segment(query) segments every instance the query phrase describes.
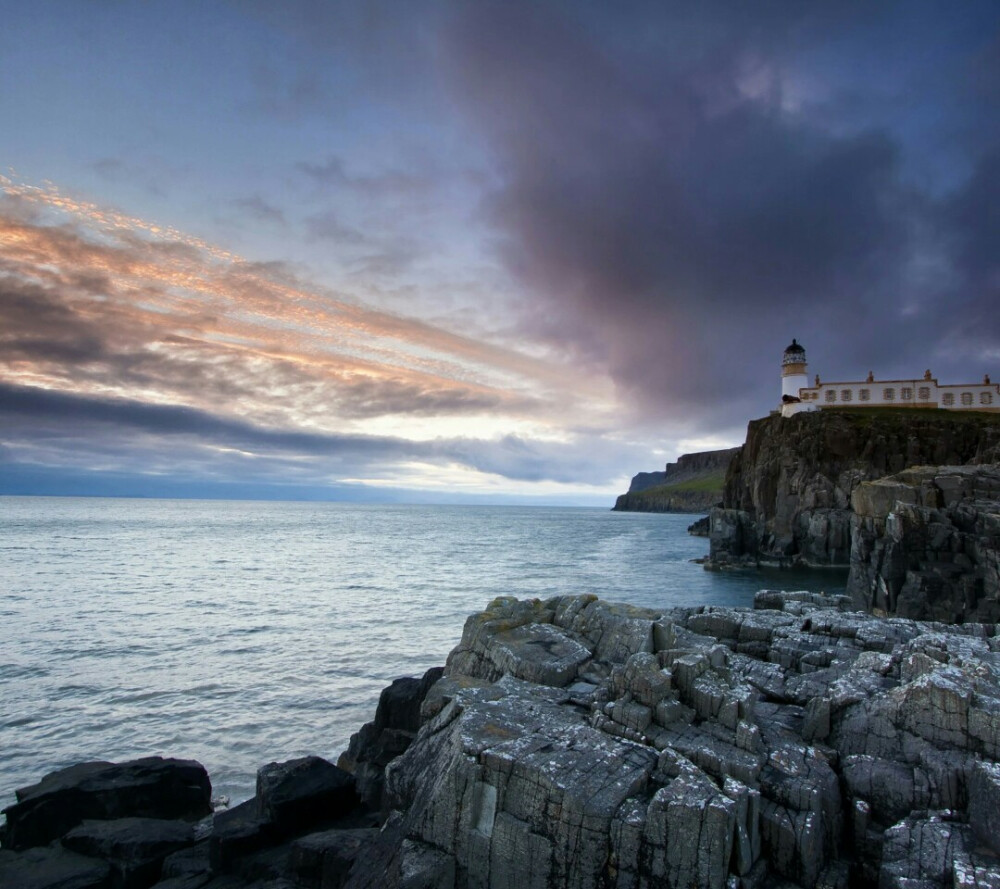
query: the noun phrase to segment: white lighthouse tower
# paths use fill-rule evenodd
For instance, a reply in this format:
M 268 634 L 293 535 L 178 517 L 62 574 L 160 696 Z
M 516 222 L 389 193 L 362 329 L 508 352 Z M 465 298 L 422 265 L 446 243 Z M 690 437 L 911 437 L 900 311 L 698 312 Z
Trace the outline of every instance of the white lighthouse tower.
M 782 385 L 781 414 L 786 417 L 802 411 L 812 411 L 818 409 L 814 404 L 803 402 L 800 396 L 800 390 L 809 387 L 805 349 L 793 339 L 792 343 L 784 350 L 782 362 Z

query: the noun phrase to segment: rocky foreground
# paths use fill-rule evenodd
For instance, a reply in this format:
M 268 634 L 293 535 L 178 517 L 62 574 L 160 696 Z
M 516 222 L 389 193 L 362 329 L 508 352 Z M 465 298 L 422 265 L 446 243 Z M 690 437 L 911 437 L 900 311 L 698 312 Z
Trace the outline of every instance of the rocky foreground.
M 375 719 L 357 734 L 337 767 L 316 757 L 263 767 L 254 800 L 207 818 L 211 787 L 197 763 L 163 760 L 77 766 L 18 792 L 18 802 L 9 808 L 0 859 L 0 887 L 159 887 L 166 889 L 258 887 L 540 887 L 717 887 L 726 889 L 1000 887 L 1000 639 L 997 624 L 944 625 L 851 612 L 848 598 L 761 592 L 752 611 L 718 607 L 655 612 L 581 596 L 525 601 L 502 597 L 469 619 L 444 671 L 395 683 L 383 692 Z

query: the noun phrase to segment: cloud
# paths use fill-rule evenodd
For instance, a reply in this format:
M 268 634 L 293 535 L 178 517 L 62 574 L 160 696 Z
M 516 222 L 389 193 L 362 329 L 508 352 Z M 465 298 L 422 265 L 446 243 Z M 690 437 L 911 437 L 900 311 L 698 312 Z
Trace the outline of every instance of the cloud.
M 621 474 L 620 449 L 600 440 L 604 433 L 575 432 L 579 404 L 600 405 L 599 388 L 568 369 L 504 346 L 361 304 L 301 281 L 285 262 L 249 262 L 198 240 L 67 197 L 55 190 L 7 185 L 10 207 L 0 202 L 0 368 L 4 376 L 0 425 L 8 466 L 74 467 L 78 472 L 113 471 L 222 479 L 255 477 L 262 483 L 323 484 L 339 479 L 419 482 L 422 466 L 524 482 L 604 484 Z M 569 440 L 587 440 L 586 456 L 573 455 Z
M 368 417 L 386 414 L 423 416 L 480 410 L 539 413 L 546 386 L 562 386 L 571 377 L 557 368 L 511 350 L 438 328 L 419 320 L 371 309 L 302 283 L 282 264 L 249 263 L 193 240 L 141 226 L 53 195 L 30 193 L 31 199 L 71 214 L 63 224 L 0 215 L 0 231 L 7 246 L 0 261 L 0 310 L 5 324 L 0 332 L 5 347 L 0 362 L 26 382 L 89 392 L 142 389 L 148 397 L 227 412 L 233 410 L 296 422 Z
M 282 210 L 266 201 L 258 195 L 253 195 L 248 197 L 233 199 L 232 204 L 237 211 L 255 221 L 284 225 L 286 221 L 285 215 Z
M 891 88 L 911 104 L 881 124 L 860 111 L 841 113 L 836 126 L 818 110 L 858 86 L 853 67 L 869 74 L 878 65 L 880 41 L 909 14 L 901 6 L 874 17 L 857 4 L 745 7 L 738 4 L 628 4 L 612 13 L 573 4 L 482 3 L 460 6 L 442 40 L 449 81 L 467 117 L 493 152 L 501 183 L 485 202 L 485 214 L 498 231 L 498 252 L 508 270 L 537 299 L 524 330 L 575 351 L 579 361 L 604 369 L 648 411 L 663 417 L 681 414 L 716 428 L 733 416 L 752 415 L 773 404 L 779 352 L 793 334 L 810 346 L 815 369 L 856 374 L 925 365 L 929 352 L 949 373 L 979 376 L 978 364 L 942 347 L 964 325 L 948 307 L 961 302 L 972 317 L 989 312 L 996 293 L 977 282 L 973 257 L 989 257 L 978 240 L 990 237 L 982 219 L 996 175 L 980 164 L 974 189 L 961 182 L 960 144 L 952 141 L 944 155 L 959 159 L 935 180 L 920 183 L 914 175 L 931 175 L 918 156 L 928 150 L 922 125 L 933 113 L 957 127 L 973 118 L 958 75 L 997 32 L 999 16 L 980 6 L 959 17 L 960 41 L 935 38 L 950 10 L 924 10 L 900 37 L 907 52 L 934 59 L 938 93 L 913 92 L 927 74 L 913 61 L 903 64 Z M 995 119 L 997 99 L 978 95 L 976 110 L 988 102 Z M 927 269 L 927 256 L 938 256 L 946 271 Z M 961 185 L 953 197 L 940 195 L 957 177 Z
M 347 173 L 343 159 L 332 156 L 322 163 L 300 162 L 295 164 L 295 169 L 313 183 L 330 188 L 342 188 L 370 198 L 419 196 L 428 193 L 434 185 L 434 176 L 396 170 L 392 170 L 373 175 L 352 175 Z
M 618 479 L 623 452 L 637 461 L 643 451 L 639 447 L 623 448 L 595 438 L 586 442 L 538 442 L 511 435 L 493 441 L 462 437 L 415 441 L 393 436 L 323 433 L 267 427 L 186 407 L 145 403 L 130 399 L 85 396 L 36 388 L 0 384 L 0 424 L 5 432 L 0 462 L 11 464 L 170 475 L 179 478 L 207 478 L 317 485 L 372 476 L 396 478 L 418 485 L 419 472 L 398 473 L 396 468 L 408 463 L 444 467 L 457 466 L 519 482 L 551 482 L 576 485 L 605 485 Z
M 305 224 L 307 233 L 310 238 L 318 240 L 326 240 L 343 245 L 357 245 L 366 243 L 370 240 L 357 229 L 344 224 L 336 213 L 331 210 L 305 218 Z

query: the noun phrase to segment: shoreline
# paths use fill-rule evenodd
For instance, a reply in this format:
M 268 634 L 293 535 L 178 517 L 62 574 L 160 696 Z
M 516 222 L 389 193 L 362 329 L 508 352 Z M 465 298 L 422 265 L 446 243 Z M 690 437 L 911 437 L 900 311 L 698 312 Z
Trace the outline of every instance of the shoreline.
M 856 881 L 943 880 L 921 849 L 947 850 L 955 873 L 1000 880 L 993 793 L 1000 793 L 1000 643 L 995 624 L 950 626 L 853 613 L 846 598 L 761 590 L 752 609 L 707 606 L 657 611 L 581 596 L 539 600 L 498 599 L 469 619 L 444 671 L 394 683 L 383 691 L 374 719 L 357 732 L 341 762 L 352 774 L 320 759 L 262 768 L 256 798 L 216 815 L 214 834 L 202 840 L 205 886 L 224 873 L 249 885 L 248 861 L 267 852 L 275 878 L 309 881 L 307 871 L 350 840 L 355 850 L 343 875 L 350 886 L 402 887 L 404 873 L 422 873 L 428 886 L 460 886 L 482 856 L 511 875 L 529 866 L 574 889 L 604 884 L 607 860 L 617 860 L 616 872 L 650 880 L 662 861 L 702 885 L 722 887 L 730 877 L 755 885 L 768 874 L 807 889 Z M 297 769 L 320 775 L 314 794 L 341 793 L 335 818 L 329 803 L 297 802 L 314 814 L 308 818 L 275 815 L 274 799 L 296 782 Z M 670 812 L 665 830 L 693 830 L 693 844 L 683 849 L 648 832 Z M 594 853 L 564 859 L 559 840 L 566 830 Z M 646 824 L 633 839 L 620 832 L 629 824 Z M 588 817 L 603 827 L 578 834 Z M 313 866 L 302 865 L 305 846 L 314 851 Z M 543 784 L 521 783 L 534 773 Z

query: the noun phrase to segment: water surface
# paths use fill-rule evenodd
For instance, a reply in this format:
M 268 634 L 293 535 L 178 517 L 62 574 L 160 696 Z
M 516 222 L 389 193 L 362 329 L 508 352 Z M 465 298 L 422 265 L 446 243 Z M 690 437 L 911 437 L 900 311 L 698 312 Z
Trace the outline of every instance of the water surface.
M 499 594 L 532 597 L 585 593 L 655 608 L 709 604 L 749 605 L 758 588 L 841 589 L 842 575 L 738 575 L 709 573 L 689 560 L 706 554 L 708 541 L 685 534 L 693 516 L 622 513 L 593 509 L 2 497 L 0 512 L 0 806 L 10 803 L 14 788 L 35 782 L 47 771 L 87 759 L 115 760 L 157 754 L 195 758 L 207 765 L 217 793 L 240 800 L 252 795 L 256 768 L 265 762 L 313 753 L 335 760 L 353 732 L 372 716 L 380 689 L 398 675 L 416 675 L 443 661 L 460 636 L 465 618 Z

